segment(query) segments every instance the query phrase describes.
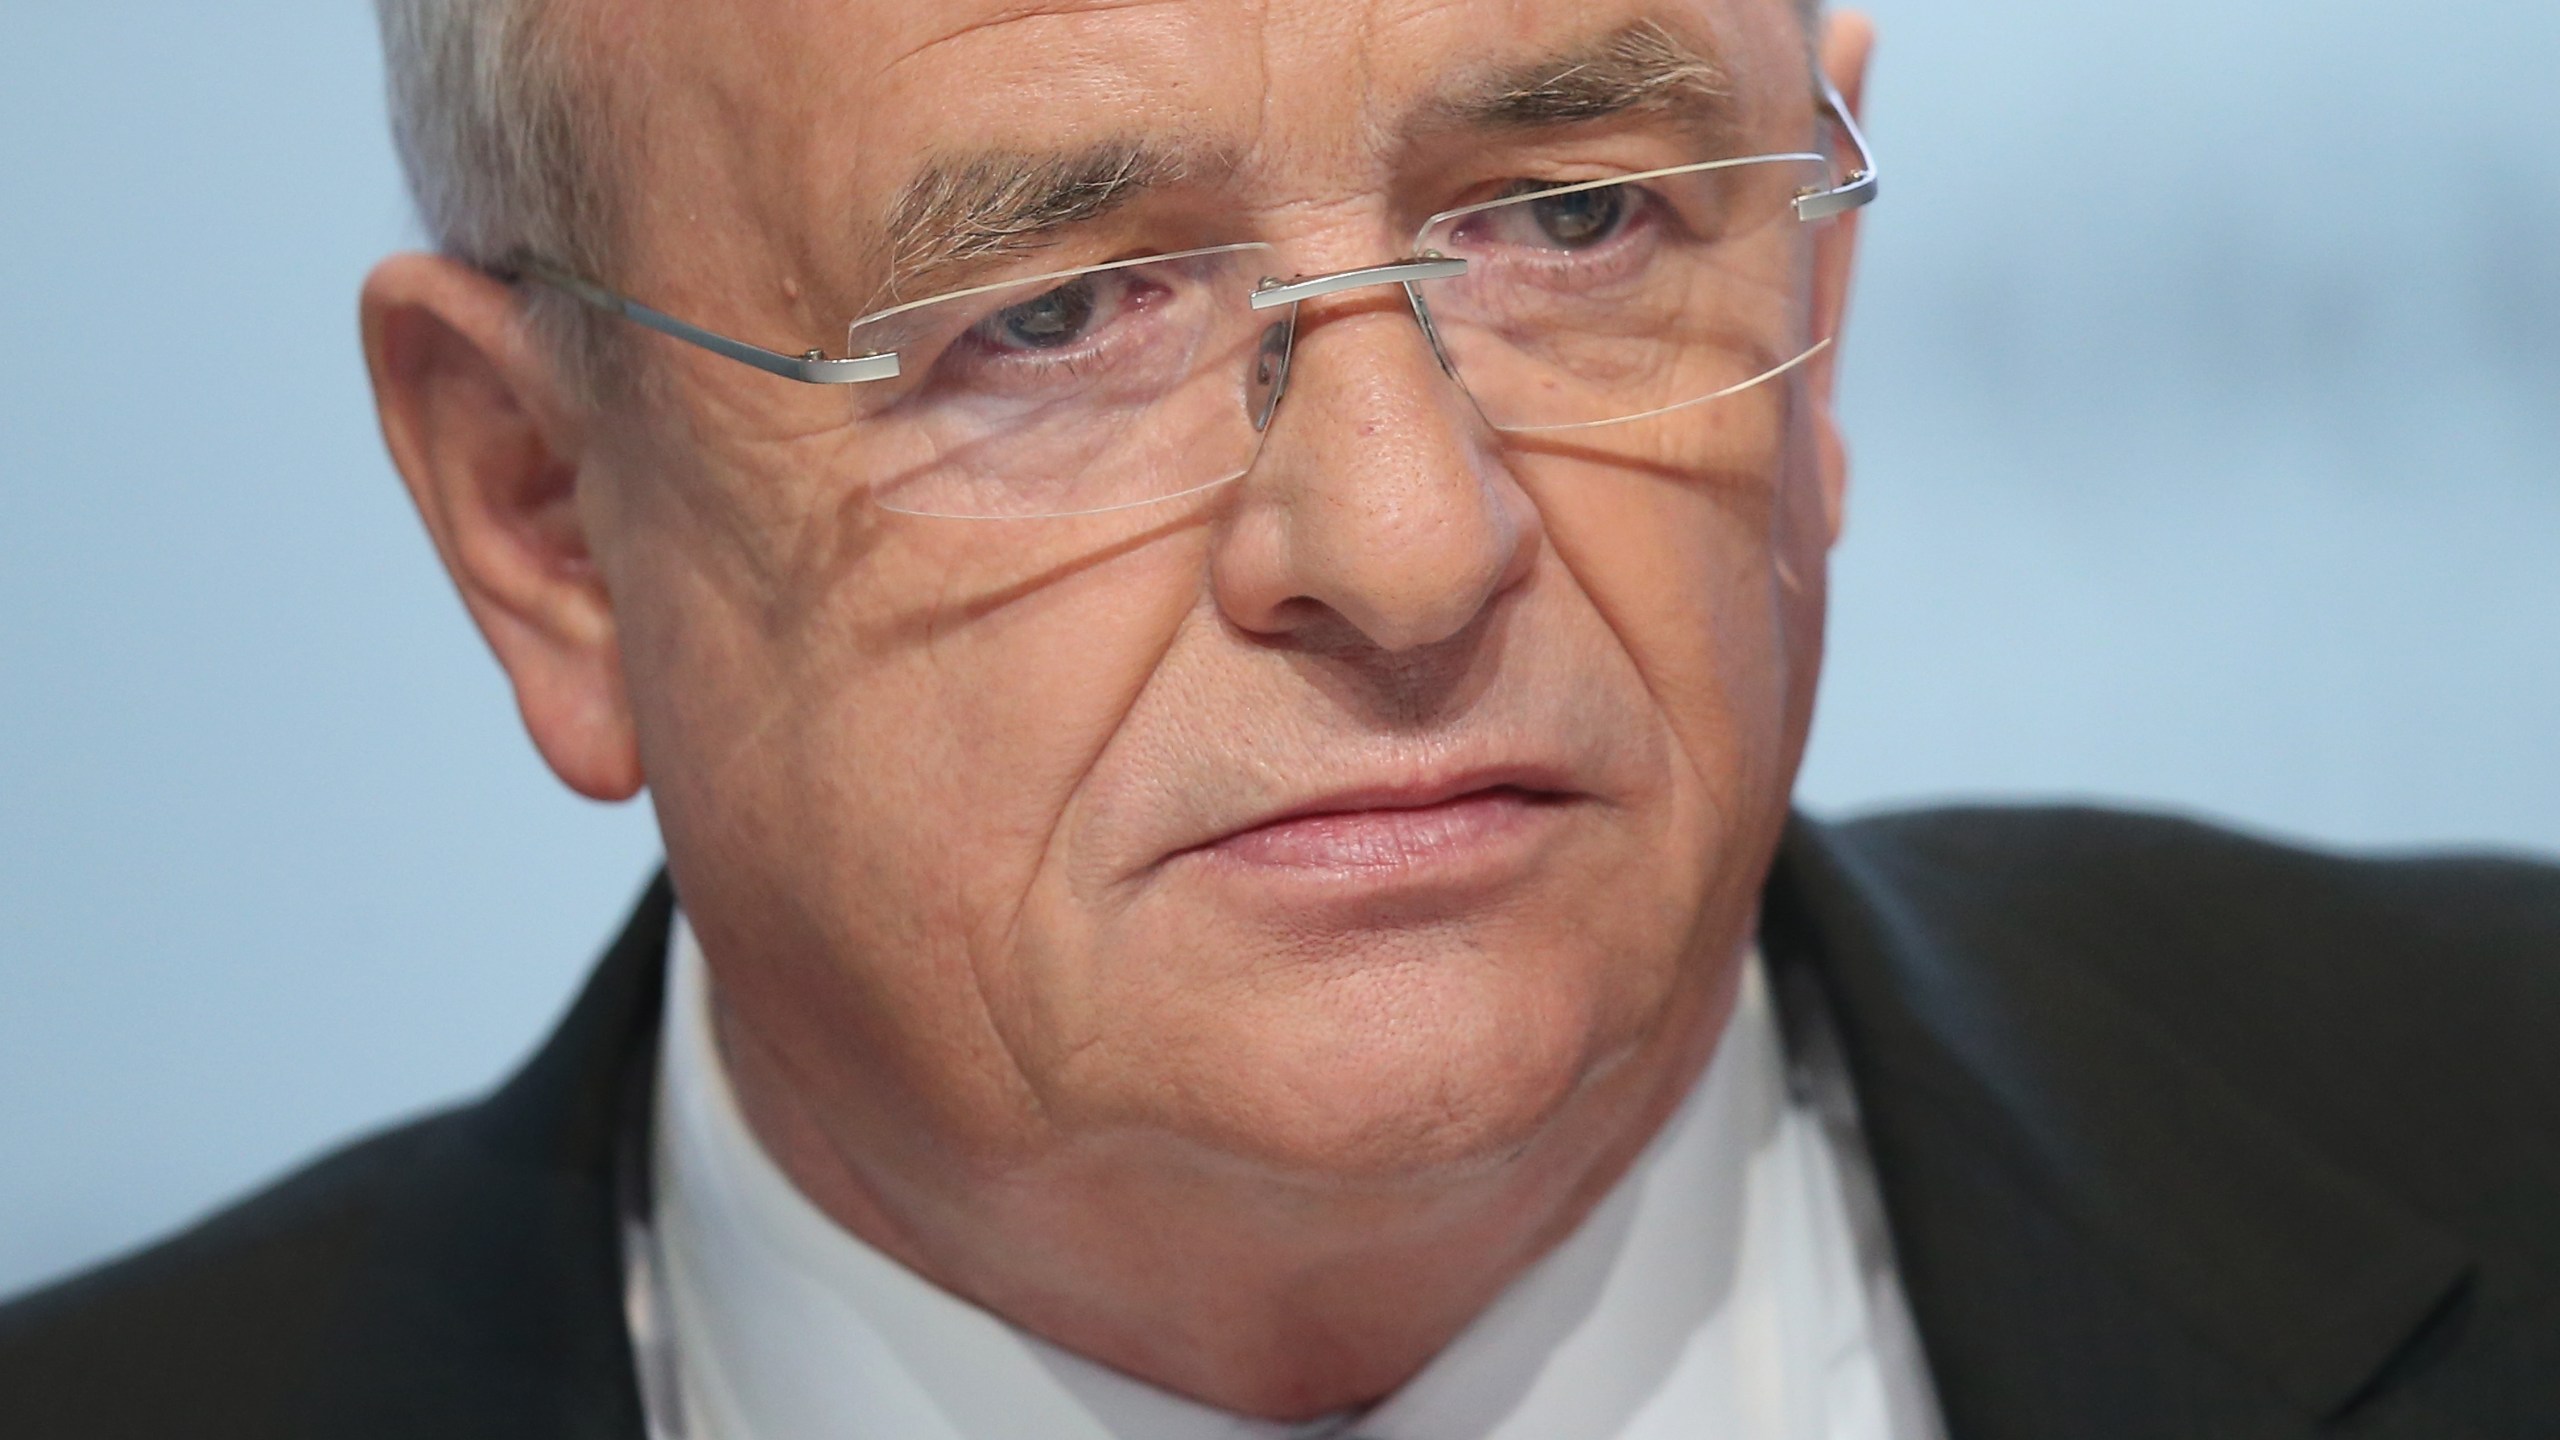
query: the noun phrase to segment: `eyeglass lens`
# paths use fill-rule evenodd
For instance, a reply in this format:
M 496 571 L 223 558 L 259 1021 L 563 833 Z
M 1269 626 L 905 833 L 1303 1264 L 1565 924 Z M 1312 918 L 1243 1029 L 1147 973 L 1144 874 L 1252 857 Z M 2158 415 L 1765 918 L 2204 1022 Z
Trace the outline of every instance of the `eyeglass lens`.
M 864 401 L 860 463 L 874 502 L 897 512 L 972 518 L 1059 516 L 1155 502 L 1218 485 L 1250 469 L 1288 375 L 1293 310 L 1253 311 L 1248 298 L 1275 263 L 1269 247 L 1248 244 L 1032 279 L 904 307 L 853 326 L 848 354 L 898 353 L 903 376 Z M 1635 444 L 1643 427 L 1710 423 L 1688 413 L 1713 400 L 1717 424 L 1735 424 L 1738 396 L 1777 406 L 1783 389 L 1762 384 L 1822 346 L 1804 318 L 1804 243 L 1791 206 L 1798 195 L 1831 182 L 1831 164 L 1815 156 L 1777 156 L 1722 163 L 1640 181 L 1519 194 L 1450 214 L 1425 227 L 1414 248 L 1468 260 L 1463 276 L 1414 283 L 1411 294 L 1449 366 L 1493 427 L 1519 433 L 1609 426 Z

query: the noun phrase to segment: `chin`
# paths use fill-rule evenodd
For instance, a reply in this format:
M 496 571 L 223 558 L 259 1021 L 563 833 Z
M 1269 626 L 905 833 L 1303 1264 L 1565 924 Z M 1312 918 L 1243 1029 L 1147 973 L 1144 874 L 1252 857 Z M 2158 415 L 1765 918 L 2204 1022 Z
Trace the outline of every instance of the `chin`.
M 1158 1045 L 1143 1072 L 1146 1093 L 1173 1101 L 1142 1121 L 1226 1160 L 1254 1167 L 1283 1182 L 1391 1187 L 1502 1165 L 1523 1154 L 1595 1079 L 1657 1032 L 1675 993 L 1670 966 L 1630 967 L 1623 957 L 1592 953 L 1581 946 L 1401 945 L 1409 953 L 1363 956 L 1357 964 L 1315 962 L 1322 974 L 1301 974 L 1232 1002 L 1158 1017 L 1175 1041 Z

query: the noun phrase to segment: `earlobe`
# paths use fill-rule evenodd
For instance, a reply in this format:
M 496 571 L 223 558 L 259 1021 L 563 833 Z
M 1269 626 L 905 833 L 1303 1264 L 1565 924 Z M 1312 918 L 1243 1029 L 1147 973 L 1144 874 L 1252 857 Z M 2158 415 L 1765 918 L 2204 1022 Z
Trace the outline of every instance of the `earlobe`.
M 368 278 L 362 296 L 363 340 L 386 444 L 436 549 L 474 621 L 510 678 L 527 731 L 556 775 L 576 792 L 600 800 L 627 800 L 643 784 L 611 605 L 579 495 L 586 462 L 586 410 L 571 398 L 551 358 L 529 333 L 510 287 L 454 260 L 415 253 L 386 260 Z

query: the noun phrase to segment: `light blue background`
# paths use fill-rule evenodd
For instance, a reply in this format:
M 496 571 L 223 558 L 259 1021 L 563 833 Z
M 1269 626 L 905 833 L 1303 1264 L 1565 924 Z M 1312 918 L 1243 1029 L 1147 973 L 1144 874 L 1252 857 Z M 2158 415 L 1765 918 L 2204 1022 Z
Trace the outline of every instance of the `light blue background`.
M 1847 407 L 1859 461 L 1826 696 L 1804 794 L 1827 808 L 1945 795 L 2087 795 L 2187 808 L 2352 845 L 2472 842 L 2560 851 L 2560 100 L 2560 7 L 2543 0 L 1877 0 L 1887 35 L 1870 112 L 1889 169 L 1849 351 Z M 489 1083 L 544 1030 L 654 858 L 649 817 L 574 801 L 541 771 L 379 453 L 354 343 L 352 295 L 369 260 L 413 236 L 380 119 L 378 58 L 363 5 L 0 0 L 0 1225 L 0 1291 L 132 1244 L 349 1131 Z

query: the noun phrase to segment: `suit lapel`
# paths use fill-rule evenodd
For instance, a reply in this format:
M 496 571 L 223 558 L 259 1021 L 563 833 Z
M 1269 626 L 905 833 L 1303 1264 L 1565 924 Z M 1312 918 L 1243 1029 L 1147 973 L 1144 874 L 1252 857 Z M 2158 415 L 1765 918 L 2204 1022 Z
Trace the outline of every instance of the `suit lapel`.
M 1773 964 L 1809 966 L 1837 1015 L 1909 1294 L 1953 1432 L 1961 1439 L 2304 1435 L 2373 1394 L 2390 1360 L 2458 1295 L 2469 1263 L 2457 1244 L 2366 1181 L 2338 1168 L 2198 1063 L 2072 956 L 2044 953 L 2019 919 L 1966 911 L 1962 873 L 1915 873 L 1884 837 L 1850 835 L 1802 821 L 1792 826 L 1768 891 L 1763 938 Z

